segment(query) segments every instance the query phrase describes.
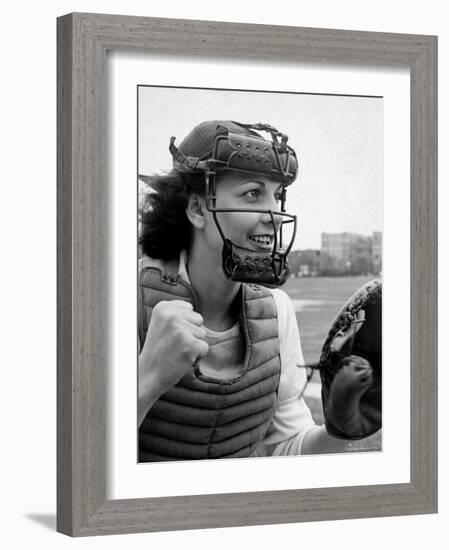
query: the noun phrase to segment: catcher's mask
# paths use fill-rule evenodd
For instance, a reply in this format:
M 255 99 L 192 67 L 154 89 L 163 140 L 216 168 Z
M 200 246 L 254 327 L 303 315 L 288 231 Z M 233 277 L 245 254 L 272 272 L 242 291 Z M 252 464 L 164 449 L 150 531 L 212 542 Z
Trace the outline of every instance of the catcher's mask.
M 206 207 L 213 214 L 213 218 L 223 241 L 222 260 L 222 267 L 227 278 L 233 281 L 278 286 L 285 282 L 289 272 L 287 258 L 296 236 L 296 216 L 285 212 L 286 187 L 294 181 L 297 175 L 298 165 L 295 151 L 287 145 L 288 137 L 269 124 L 242 124 L 231 121 L 208 121 L 196 126 L 177 148 L 174 143 L 176 138 L 171 138 L 169 148 L 175 167 L 193 171 L 203 171 L 205 176 Z M 281 184 L 280 211 L 245 208 L 217 208 L 216 184 L 218 175 L 226 171 L 234 171 L 242 173 L 261 174 Z M 270 215 L 274 239 L 271 250 L 253 250 L 236 244 L 226 237 L 217 217 L 218 212 L 264 213 Z M 283 242 L 284 224 L 293 224 L 288 244 Z M 253 130 L 265 131 L 270 135 L 270 139 L 265 139 Z

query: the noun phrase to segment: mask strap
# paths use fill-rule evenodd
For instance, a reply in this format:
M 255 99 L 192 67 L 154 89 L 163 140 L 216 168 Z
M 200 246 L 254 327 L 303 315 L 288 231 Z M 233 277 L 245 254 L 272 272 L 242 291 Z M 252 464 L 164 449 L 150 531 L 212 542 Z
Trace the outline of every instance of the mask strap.
M 190 169 L 194 169 L 198 168 L 203 170 L 208 168 L 208 164 L 206 161 L 202 161 L 197 157 L 188 156 L 178 149 L 174 144 L 176 137 L 172 136 L 170 139 L 169 150 L 172 156 L 179 164 L 185 168 Z

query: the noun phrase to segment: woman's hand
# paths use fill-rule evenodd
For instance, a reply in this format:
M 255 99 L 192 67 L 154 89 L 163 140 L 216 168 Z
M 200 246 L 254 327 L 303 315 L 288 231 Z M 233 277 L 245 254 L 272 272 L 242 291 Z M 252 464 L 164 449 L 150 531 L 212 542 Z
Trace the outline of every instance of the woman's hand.
M 336 334 L 330 346 L 332 351 L 345 355 L 340 360 L 340 368 L 336 373 L 330 387 L 329 395 L 326 403 L 323 403 L 327 429 L 330 435 L 336 435 L 340 437 L 344 434 L 348 437 L 356 436 L 360 437 L 364 434 L 369 434 L 375 424 L 380 422 L 379 412 L 373 407 L 360 402 L 373 385 L 373 368 L 366 359 L 352 353 L 353 342 L 355 337 L 365 321 L 365 312 L 362 308 L 358 313 L 356 317 L 346 331 L 342 331 Z
M 193 310 L 193 306 L 188 302 L 180 300 L 161 301 L 154 307 L 151 320 L 143 347 L 139 357 L 139 425 L 156 399 L 177 383 L 192 367 L 195 361 L 208 353 L 209 347 L 205 340 L 205 331 L 203 327 L 203 317 Z
M 325 412 L 327 429 L 330 433 L 345 434 L 349 437 L 358 434 L 370 434 L 373 422 L 380 420 L 376 417 L 375 410 L 361 405 L 361 399 L 373 384 L 373 371 L 369 362 L 363 358 L 355 355 L 351 355 L 344 358 L 341 362 L 341 368 L 336 374 L 332 382 Z

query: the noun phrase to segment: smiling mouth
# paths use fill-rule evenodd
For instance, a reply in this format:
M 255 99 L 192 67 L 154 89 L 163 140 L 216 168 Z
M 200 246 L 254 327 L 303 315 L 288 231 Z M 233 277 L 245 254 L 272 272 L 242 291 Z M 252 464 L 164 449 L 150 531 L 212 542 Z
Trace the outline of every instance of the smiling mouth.
M 258 246 L 258 248 L 266 250 L 271 250 L 274 239 L 273 235 L 266 234 L 264 235 L 253 235 L 249 236 L 249 240 L 254 243 Z

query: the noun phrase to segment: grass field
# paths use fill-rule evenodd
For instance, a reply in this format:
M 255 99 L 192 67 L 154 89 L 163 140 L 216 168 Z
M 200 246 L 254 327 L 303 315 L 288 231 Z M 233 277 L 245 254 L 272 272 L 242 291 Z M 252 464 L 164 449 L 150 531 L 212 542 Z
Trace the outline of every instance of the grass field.
M 303 353 L 307 363 L 312 363 L 318 360 L 322 346 L 333 321 L 346 300 L 362 285 L 374 277 L 321 277 L 290 279 L 282 288 L 288 293 L 294 304 L 301 337 Z
M 303 352 L 306 363 L 316 363 L 319 358 L 322 346 L 332 323 L 340 309 L 348 298 L 363 284 L 374 277 L 324 277 L 289 279 L 282 288 L 288 293 L 294 305 L 300 333 Z M 317 372 L 305 395 L 305 399 L 311 410 L 315 421 L 319 424 L 323 424 L 323 415 L 321 401 L 319 394 L 319 376 Z M 376 451 L 381 449 L 381 434 L 379 433 L 353 444 L 353 451 Z

